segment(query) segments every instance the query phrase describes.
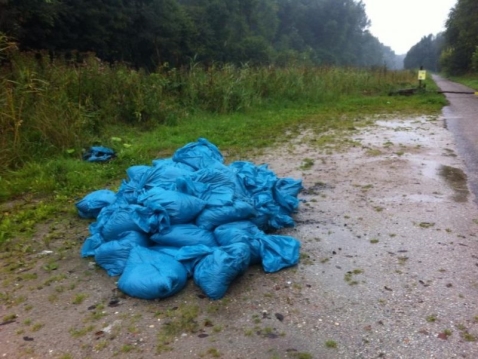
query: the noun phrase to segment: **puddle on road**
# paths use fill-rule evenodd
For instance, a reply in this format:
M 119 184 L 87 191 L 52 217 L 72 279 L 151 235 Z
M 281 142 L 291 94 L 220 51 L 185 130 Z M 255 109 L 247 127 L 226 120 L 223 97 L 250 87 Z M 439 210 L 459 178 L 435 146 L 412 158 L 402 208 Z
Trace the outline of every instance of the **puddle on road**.
M 439 174 L 455 192 L 454 196 L 452 197 L 454 201 L 459 202 L 466 202 L 469 194 L 469 191 L 467 185 L 467 175 L 460 169 L 444 165 L 439 168 Z
M 421 134 L 417 133 L 420 129 L 426 119 L 418 120 L 414 120 L 401 120 L 397 121 L 393 120 L 380 120 L 376 121 L 377 126 L 382 127 L 380 131 L 380 135 L 373 131 L 362 133 L 354 140 L 359 140 L 365 143 L 373 144 L 378 146 L 383 144 L 384 141 L 389 141 L 396 145 L 425 145 L 429 144 L 431 140 L 428 135 Z

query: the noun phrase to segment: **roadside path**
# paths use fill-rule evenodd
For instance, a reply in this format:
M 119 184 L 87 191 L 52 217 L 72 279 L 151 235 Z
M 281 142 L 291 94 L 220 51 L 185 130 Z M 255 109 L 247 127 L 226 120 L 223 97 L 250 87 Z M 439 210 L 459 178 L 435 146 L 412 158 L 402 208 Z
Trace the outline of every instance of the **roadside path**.
M 443 108 L 443 113 L 448 128 L 455 136 L 459 154 L 465 161 L 468 170 L 469 182 L 469 186 L 478 199 L 478 96 L 466 94 L 445 94 L 450 106 Z M 442 91 L 454 91 L 473 92 L 475 90 L 460 84 L 452 82 L 437 75 L 433 75 L 433 78 Z

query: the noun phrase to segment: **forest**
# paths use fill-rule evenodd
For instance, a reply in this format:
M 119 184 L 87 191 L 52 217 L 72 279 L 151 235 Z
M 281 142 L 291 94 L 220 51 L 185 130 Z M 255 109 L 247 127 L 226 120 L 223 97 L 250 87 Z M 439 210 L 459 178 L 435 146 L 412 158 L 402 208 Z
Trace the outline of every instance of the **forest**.
M 0 0 L 0 36 L 3 40 L 2 49 L 13 43 L 21 50 L 38 52 L 37 56 L 62 57 L 81 61 L 81 54 L 90 52 L 100 59 L 111 63 L 121 62 L 133 67 L 153 70 L 160 66 L 180 67 L 197 61 L 208 66 L 213 63 L 284 66 L 289 64 L 359 66 L 386 66 L 391 69 L 402 67 L 391 48 L 384 45 L 367 30 L 370 24 L 363 2 L 351 0 L 135 0 Z
M 431 34 L 424 37 L 410 49 L 405 58 L 404 63 L 405 68 L 413 69 L 421 66 L 432 71 L 441 71 L 450 75 L 461 75 L 469 73 L 478 73 L 478 2 L 475 0 L 458 0 L 456 5 L 452 9 L 449 14 L 446 24 L 446 28 L 444 32 L 435 35 Z

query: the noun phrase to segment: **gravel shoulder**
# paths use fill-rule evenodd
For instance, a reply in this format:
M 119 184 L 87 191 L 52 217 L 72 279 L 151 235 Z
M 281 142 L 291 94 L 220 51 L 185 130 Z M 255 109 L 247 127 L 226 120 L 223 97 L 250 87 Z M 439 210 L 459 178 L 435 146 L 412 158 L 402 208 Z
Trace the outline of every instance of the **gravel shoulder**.
M 68 217 L 58 230 L 64 234 L 58 242 L 71 241 L 71 248 L 62 251 L 62 257 L 56 257 L 57 268 L 44 268 L 52 256 L 58 256 L 59 246 L 35 259 L 34 266 L 19 266 L 11 275 L 3 279 L 1 293 L 6 304 L 1 307 L 0 356 L 6 358 L 226 358 L 408 358 L 478 358 L 478 245 L 476 234 L 478 227 L 478 209 L 473 195 L 468 188 L 464 162 L 457 154 L 453 136 L 445 127 L 443 118 L 427 117 L 384 119 L 378 115 L 375 125 L 350 132 L 348 145 L 332 148 L 319 147 L 318 135 L 307 131 L 283 146 L 254 159 L 254 163 L 265 163 L 281 177 L 303 178 L 305 189 L 300 197 L 303 201 L 295 218 L 297 227 L 281 232 L 300 239 L 302 244 L 300 265 L 277 273 L 266 274 L 258 267 L 253 267 L 233 284 L 225 298 L 219 301 L 209 301 L 192 282 L 178 295 L 163 301 L 147 301 L 126 297 L 115 291 L 115 280 L 88 260 L 79 258 L 80 239 L 87 235 L 87 222 Z

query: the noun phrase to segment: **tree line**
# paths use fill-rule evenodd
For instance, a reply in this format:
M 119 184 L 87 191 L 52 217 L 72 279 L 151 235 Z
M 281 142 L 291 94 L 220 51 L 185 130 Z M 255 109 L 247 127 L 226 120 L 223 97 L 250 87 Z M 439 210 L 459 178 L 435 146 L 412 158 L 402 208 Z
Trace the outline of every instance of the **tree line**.
M 405 68 L 417 68 L 421 66 L 432 71 L 442 71 L 451 75 L 459 75 L 472 72 L 478 72 L 478 2 L 475 0 L 458 0 L 457 4 L 452 8 L 447 19 L 445 32 L 434 35 L 425 36 L 409 50 L 405 58 L 404 63 Z
M 33 51 L 46 50 L 50 56 L 74 56 L 86 52 L 94 52 L 98 58 L 110 62 L 122 62 L 138 68 L 154 69 L 165 64 L 174 67 L 186 65 L 192 61 L 208 64 L 221 63 L 260 65 L 286 65 L 292 63 L 320 65 L 365 66 L 386 66 L 390 68 L 399 68 L 400 64 L 391 48 L 384 45 L 367 30 L 370 24 L 365 11 L 365 6 L 361 1 L 349 0 L 0 0 L 0 33 L 17 43 L 21 50 Z

